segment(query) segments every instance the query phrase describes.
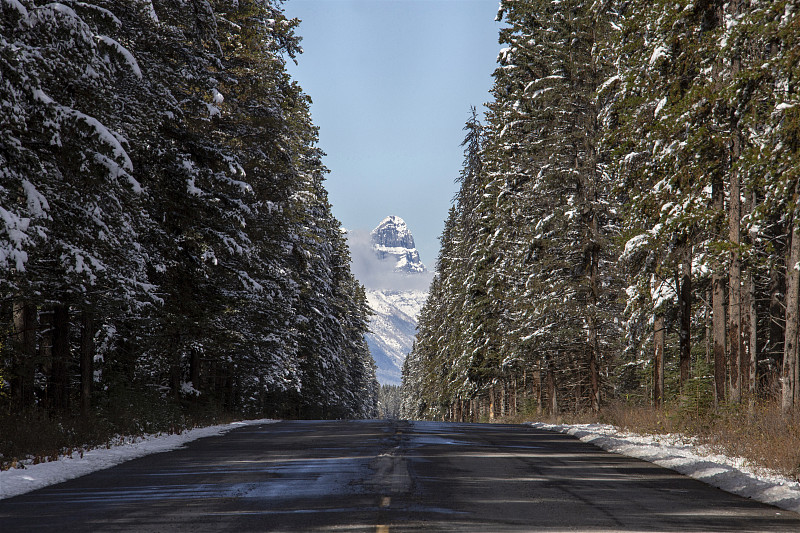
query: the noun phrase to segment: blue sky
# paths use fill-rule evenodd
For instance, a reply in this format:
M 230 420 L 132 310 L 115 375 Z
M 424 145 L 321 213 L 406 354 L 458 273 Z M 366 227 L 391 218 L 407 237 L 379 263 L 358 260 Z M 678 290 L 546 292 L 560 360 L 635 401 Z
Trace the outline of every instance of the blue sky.
M 331 171 L 326 184 L 335 216 L 350 230 L 370 230 L 389 214 L 403 217 L 412 232 L 424 263 L 434 269 L 440 234 L 457 186 L 454 182 L 463 161 L 463 126 L 472 104 L 480 109 L 488 100 L 498 50 L 497 0 L 289 0 L 283 5 L 286 15 L 302 19 L 298 32 L 302 36 L 304 53 L 298 58 L 299 66 L 290 64 L 289 71 L 312 99 L 312 118 L 320 130 L 320 147 L 328 154 L 324 162 Z

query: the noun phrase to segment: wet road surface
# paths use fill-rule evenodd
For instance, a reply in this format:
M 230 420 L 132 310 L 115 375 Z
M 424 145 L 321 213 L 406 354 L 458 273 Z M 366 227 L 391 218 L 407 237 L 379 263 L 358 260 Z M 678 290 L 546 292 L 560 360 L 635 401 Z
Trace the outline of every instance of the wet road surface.
M 221 436 L 194 441 L 182 449 L 141 458 L 113 468 L 0 502 L 0 532 L 53 531 L 203 532 L 208 531 L 359 531 L 380 532 L 423 531 L 622 531 L 800 531 L 800 516 L 729 494 L 649 463 L 608 453 L 566 435 L 550 433 L 523 426 L 384 421 L 334 422 L 290 421 L 238 429 Z

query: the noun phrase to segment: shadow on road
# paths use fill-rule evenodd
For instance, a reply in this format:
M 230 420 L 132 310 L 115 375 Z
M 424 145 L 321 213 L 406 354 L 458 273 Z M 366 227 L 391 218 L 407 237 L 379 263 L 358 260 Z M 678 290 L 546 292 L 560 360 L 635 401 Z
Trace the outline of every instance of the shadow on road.
M 276 424 L 246 427 L 221 436 L 198 440 L 177 451 L 153 455 L 16 498 L 0 501 L 0 527 L 4 533 L 20 531 L 384 531 L 800 531 L 800 516 L 729 494 L 649 463 L 605 452 L 571 437 L 521 426 L 384 421 L 347 422 L 289 421 Z

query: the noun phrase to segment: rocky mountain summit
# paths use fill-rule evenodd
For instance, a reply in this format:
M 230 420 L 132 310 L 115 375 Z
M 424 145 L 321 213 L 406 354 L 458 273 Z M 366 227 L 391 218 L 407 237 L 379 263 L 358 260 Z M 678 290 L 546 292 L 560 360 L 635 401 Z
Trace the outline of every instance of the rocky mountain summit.
M 397 216 L 392 215 L 385 218 L 370 234 L 374 250 L 378 259 L 382 261 L 395 261 L 394 270 L 397 272 L 413 274 L 427 272 L 426 266 L 421 262 L 419 253 L 416 248 L 413 237 L 404 220 Z

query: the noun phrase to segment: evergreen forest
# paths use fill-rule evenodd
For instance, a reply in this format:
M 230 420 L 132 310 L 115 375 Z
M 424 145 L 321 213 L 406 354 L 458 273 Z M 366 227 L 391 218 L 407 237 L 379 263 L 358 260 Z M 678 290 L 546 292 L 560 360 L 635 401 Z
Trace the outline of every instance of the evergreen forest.
M 800 3 L 795 0 L 524 0 L 501 0 L 499 13 L 501 49 L 485 114 L 474 110 L 466 124 L 460 188 L 446 221 L 430 296 L 420 316 L 418 339 L 403 368 L 403 417 L 481 421 L 519 412 L 597 412 L 605 403 L 624 401 L 710 411 L 771 400 L 788 412 L 800 405 L 798 374 L 798 279 L 800 275 Z
M 279 0 L 0 0 L 0 416 L 20 421 L 12 433 L 35 419 L 95 419 L 113 428 L 124 419 L 141 431 L 156 427 L 159 417 L 178 423 L 191 413 L 227 413 L 233 416 L 360 418 L 376 416 L 378 386 L 373 362 L 364 339 L 370 314 L 363 288 L 351 274 L 349 252 L 339 223 L 332 215 L 324 184 L 326 171 L 309 111 L 310 99 L 288 74 L 285 66 L 301 52 L 296 20 L 286 19 Z

